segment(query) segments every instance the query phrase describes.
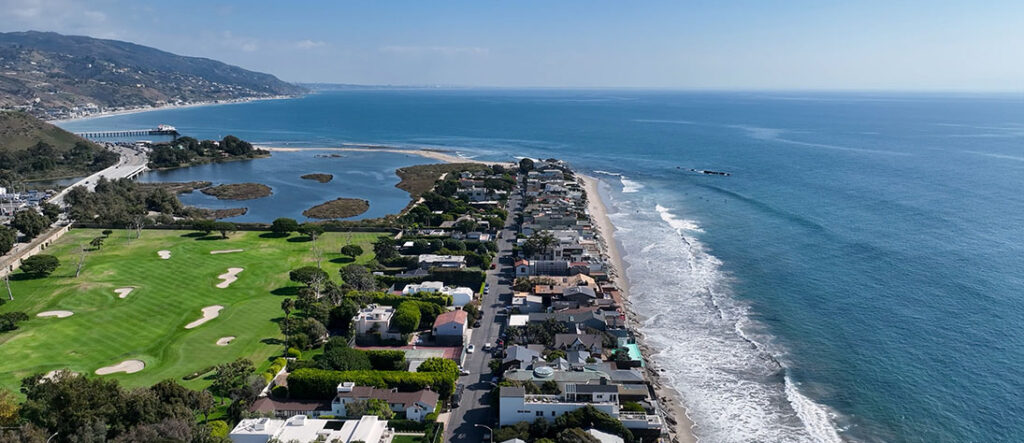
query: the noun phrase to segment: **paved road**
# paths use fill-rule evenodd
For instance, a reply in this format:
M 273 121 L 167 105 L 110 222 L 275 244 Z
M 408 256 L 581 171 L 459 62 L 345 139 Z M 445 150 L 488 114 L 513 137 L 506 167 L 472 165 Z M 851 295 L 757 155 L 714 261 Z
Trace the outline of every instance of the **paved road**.
M 81 186 L 85 186 L 89 191 L 93 190 L 100 177 L 105 177 L 110 180 L 128 177 L 133 175 L 146 168 L 147 158 L 147 154 L 128 148 L 117 146 L 110 149 L 121 156 L 117 163 L 105 169 L 91 175 L 68 187 L 53 197 L 50 201 L 60 206 L 64 206 L 64 197 L 67 191 L 74 187 Z
M 487 365 L 491 359 L 490 353 L 482 350 L 486 343 L 494 344 L 499 337 L 505 321 L 505 316 L 496 314 L 498 310 L 510 303 L 512 294 L 512 285 L 514 278 L 514 268 L 510 260 L 512 243 L 507 240 L 515 238 L 514 215 L 510 213 L 501 239 L 498 239 L 497 269 L 487 271 L 486 281 L 490 286 L 490 290 L 483 296 L 481 327 L 474 329 L 470 341 L 477 350 L 468 356 L 462 366 L 472 374 L 461 377 L 458 382 L 466 386 L 459 408 L 452 410 L 445 437 L 445 442 L 462 443 L 478 443 L 487 441 L 487 430 L 473 425 L 478 424 L 495 427 L 497 420 L 496 411 L 490 407 L 492 387 L 490 369 Z M 509 201 L 509 208 L 518 208 L 520 201 L 519 196 L 512 196 Z

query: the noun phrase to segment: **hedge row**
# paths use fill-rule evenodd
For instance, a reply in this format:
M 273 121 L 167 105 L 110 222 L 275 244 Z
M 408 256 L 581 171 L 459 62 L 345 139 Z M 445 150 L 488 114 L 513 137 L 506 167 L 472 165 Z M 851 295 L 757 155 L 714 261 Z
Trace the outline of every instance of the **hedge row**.
M 447 398 L 453 393 L 455 385 L 455 378 L 451 374 L 419 372 L 415 373 L 400 371 L 335 371 L 310 368 L 303 368 L 291 373 L 288 378 L 289 392 L 292 398 L 315 399 L 329 399 L 335 396 L 337 385 L 343 382 L 353 382 L 359 386 L 370 386 L 378 388 L 394 388 L 400 391 L 411 392 L 429 388 L 437 393 L 443 398 Z
M 368 357 L 372 366 L 375 370 L 392 371 L 402 371 L 406 369 L 405 352 L 400 350 L 367 350 L 363 351 Z
M 435 295 L 427 293 L 423 293 L 407 295 L 398 295 L 382 292 L 367 292 L 351 291 L 344 296 L 357 302 L 366 301 L 370 304 L 374 304 L 397 307 L 403 302 L 411 299 L 421 301 L 432 303 L 442 306 L 450 306 L 452 302 L 451 296 L 445 295 Z
M 408 284 L 419 283 L 426 281 L 441 281 L 450 286 L 463 286 L 472 288 L 477 287 L 484 282 L 485 274 L 483 271 L 474 269 L 447 269 L 433 268 L 427 276 L 402 278 L 388 275 L 376 276 L 377 281 L 383 286 L 388 287 L 393 285 L 397 287 L 403 287 Z

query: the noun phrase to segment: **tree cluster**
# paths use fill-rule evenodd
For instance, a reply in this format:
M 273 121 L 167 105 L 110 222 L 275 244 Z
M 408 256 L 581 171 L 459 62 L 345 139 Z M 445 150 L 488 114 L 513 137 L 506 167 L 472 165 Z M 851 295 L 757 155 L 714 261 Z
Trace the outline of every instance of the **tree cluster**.
M 52 435 L 55 442 L 113 441 L 118 442 L 169 441 L 218 442 L 223 440 L 213 437 L 206 426 L 198 425 L 195 419 L 197 414 L 209 414 L 213 407 L 213 399 L 208 392 L 198 392 L 187 389 L 170 380 L 163 381 L 147 388 L 125 389 L 115 381 L 78 375 L 64 371 L 49 379 L 43 379 L 41 374 L 23 379 L 21 390 L 26 399 L 18 409 L 18 418 L 25 424 L 18 429 L 4 431 L 0 441 L 42 442 Z
M 93 192 L 89 192 L 85 187 L 76 187 L 69 190 L 64 200 L 70 205 L 69 214 L 71 218 L 79 221 L 127 227 L 136 227 L 154 223 L 155 221 L 147 217 L 148 211 L 158 212 L 164 215 L 163 219 L 173 216 L 186 216 L 190 215 L 175 195 L 163 188 L 144 188 L 134 181 L 128 179 L 108 180 L 101 176 Z
M 172 142 L 153 145 L 149 155 L 149 166 L 155 168 L 167 168 L 183 166 L 196 163 L 202 163 L 223 158 L 250 158 L 266 154 L 264 150 L 255 149 L 250 143 L 230 135 L 225 137 L 219 142 L 211 140 L 204 140 L 200 141 L 191 137 L 181 137 Z
M 57 175 L 73 175 L 99 171 L 117 162 L 119 157 L 116 153 L 103 149 L 96 145 L 82 141 L 78 141 L 69 149 L 60 149 L 42 141 L 26 149 L 22 150 L 0 149 L 0 171 L 7 177 L 15 181 L 18 177 L 35 178 Z

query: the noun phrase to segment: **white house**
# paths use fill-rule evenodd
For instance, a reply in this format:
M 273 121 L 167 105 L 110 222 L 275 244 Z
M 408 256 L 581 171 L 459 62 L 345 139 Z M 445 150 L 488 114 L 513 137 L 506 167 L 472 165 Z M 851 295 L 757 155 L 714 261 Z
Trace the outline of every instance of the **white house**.
M 453 306 L 460 307 L 464 306 L 472 301 L 474 293 L 474 291 L 467 287 L 458 287 L 454 288 L 450 288 L 446 295 L 451 295 Z
M 461 269 L 465 267 L 465 256 L 447 255 L 422 254 L 418 256 L 418 261 L 419 267 L 427 269 L 433 267 Z
M 437 281 L 425 281 L 418 284 L 407 284 L 402 291 L 404 295 L 409 295 L 423 292 L 428 293 L 441 293 L 445 288 L 443 282 Z
M 371 304 L 359 311 L 353 320 L 356 326 L 356 334 L 366 334 L 375 331 L 383 333 L 387 332 L 390 327 L 390 323 L 395 311 L 395 307 L 385 306 L 379 306 L 375 304 Z
M 297 415 L 286 420 L 265 418 L 251 419 L 244 419 L 230 432 L 229 437 L 233 443 L 265 443 L 271 440 L 286 442 L 310 443 L 324 441 L 346 443 L 356 442 L 377 443 L 390 441 L 392 432 L 387 428 L 387 421 L 381 420 L 376 416 L 364 416 L 358 420 L 348 420 L 343 422 L 334 420 L 310 419 L 302 415 Z M 340 427 L 335 424 L 341 423 Z
M 454 310 L 439 315 L 435 321 L 432 331 L 435 338 L 438 342 L 452 344 L 459 344 L 463 342 L 466 334 L 467 328 L 468 315 L 466 311 L 460 310 Z
M 467 287 L 449 287 L 438 281 L 426 281 L 418 284 L 410 284 L 406 285 L 402 292 L 405 296 L 418 293 L 431 293 L 448 295 L 452 297 L 453 306 L 460 307 L 472 302 L 474 291 Z
M 339 417 L 347 416 L 346 405 L 356 401 L 364 401 L 370 398 L 384 400 L 395 413 L 404 413 L 406 419 L 417 421 L 423 421 L 426 415 L 433 413 L 439 400 L 439 394 L 426 389 L 413 392 L 400 392 L 390 389 L 381 389 L 365 386 L 357 386 L 352 382 L 343 382 L 337 386 L 337 394 L 332 403 L 332 414 Z
M 513 425 L 520 422 L 531 422 L 542 417 L 551 421 L 564 414 L 588 405 L 617 418 L 619 414 L 618 395 L 618 387 L 614 385 L 592 385 L 566 384 L 563 395 L 527 395 L 524 387 L 504 387 L 500 388 L 499 411 L 499 426 Z

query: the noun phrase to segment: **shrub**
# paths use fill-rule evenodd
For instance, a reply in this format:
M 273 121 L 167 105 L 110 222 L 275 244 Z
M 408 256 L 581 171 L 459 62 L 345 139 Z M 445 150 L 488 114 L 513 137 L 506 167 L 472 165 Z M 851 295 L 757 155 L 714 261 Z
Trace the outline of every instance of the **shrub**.
M 426 429 L 427 423 L 404 419 L 393 419 L 388 421 L 388 426 L 398 432 L 422 432 Z
M 420 324 L 421 313 L 417 305 L 410 303 L 401 303 L 398 307 L 392 319 L 392 325 L 394 326 L 403 333 L 410 333 L 416 331 Z
M 623 411 L 632 412 L 637 412 L 646 413 L 646 410 L 639 403 L 630 401 L 623 403 L 620 409 Z
M 211 436 L 217 438 L 227 438 L 230 430 L 226 422 L 220 420 L 216 420 L 208 423 L 207 425 L 209 428 Z
M 23 312 L 18 311 L 14 311 L 0 314 L 0 332 L 10 331 L 18 328 L 18 323 L 29 320 L 28 315 Z
M 428 387 L 438 393 L 443 398 L 450 396 L 454 390 L 455 380 L 451 375 L 443 373 L 423 372 L 412 373 L 403 371 L 336 371 L 308 368 L 303 368 L 291 373 L 288 379 L 290 394 L 295 398 L 318 399 L 328 399 L 336 396 L 336 386 L 342 382 L 353 382 L 357 385 L 381 388 L 392 388 L 407 392 L 420 390 Z
M 372 368 L 370 360 L 364 352 L 352 348 L 335 346 L 314 358 L 319 368 L 342 371 L 367 370 Z
M 300 358 L 301 356 L 301 352 L 300 350 L 293 347 L 287 349 L 286 355 L 289 357 L 294 358 Z
M 405 353 L 399 350 L 370 350 L 364 351 L 369 359 L 371 365 L 374 370 L 391 371 L 400 371 L 405 370 L 406 366 Z
M 289 392 L 287 386 L 278 385 L 271 389 L 271 394 L 274 398 L 283 399 L 288 398 Z
M 39 254 L 27 258 L 23 260 L 20 268 L 24 273 L 32 275 L 36 277 L 44 277 L 48 275 L 58 268 L 59 264 L 57 257 L 51 255 Z
M 453 379 L 459 377 L 459 369 L 457 364 L 453 361 L 445 358 L 436 357 L 432 357 L 427 359 L 417 367 L 417 372 L 427 372 L 442 373 L 450 375 Z

